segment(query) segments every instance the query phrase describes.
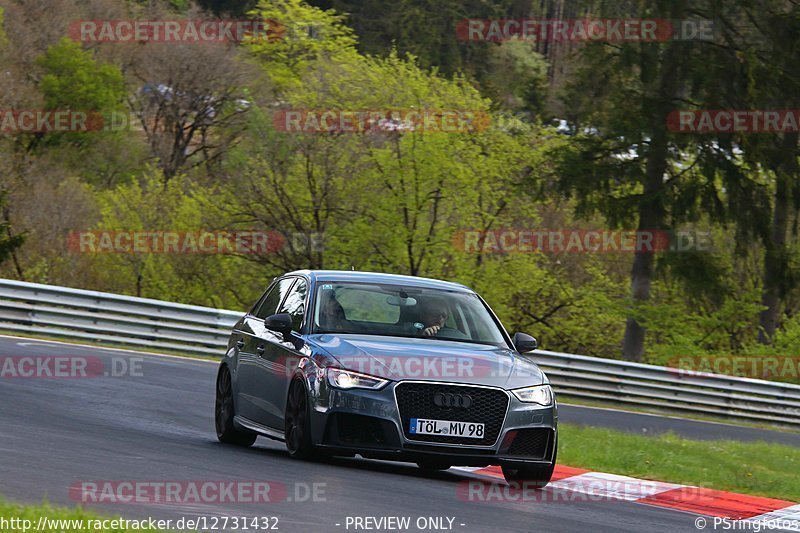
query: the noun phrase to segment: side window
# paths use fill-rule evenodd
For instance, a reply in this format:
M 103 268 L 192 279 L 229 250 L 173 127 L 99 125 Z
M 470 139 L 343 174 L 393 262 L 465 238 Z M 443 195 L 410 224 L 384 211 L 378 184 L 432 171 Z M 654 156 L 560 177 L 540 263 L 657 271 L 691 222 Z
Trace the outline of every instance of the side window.
M 263 301 L 260 307 L 255 314 L 255 316 L 263 320 L 269 316 L 276 314 L 278 306 L 294 282 L 296 278 L 288 278 L 279 281 L 273 288 Z
M 289 313 L 292 317 L 294 331 L 299 332 L 302 325 L 305 311 L 305 303 L 307 292 L 307 284 L 305 280 L 300 279 L 294 286 L 281 307 L 278 313 Z
M 275 288 L 278 284 L 270 284 L 265 292 L 259 298 L 253 305 L 249 313 L 252 316 L 256 316 L 260 308 L 268 296 Z

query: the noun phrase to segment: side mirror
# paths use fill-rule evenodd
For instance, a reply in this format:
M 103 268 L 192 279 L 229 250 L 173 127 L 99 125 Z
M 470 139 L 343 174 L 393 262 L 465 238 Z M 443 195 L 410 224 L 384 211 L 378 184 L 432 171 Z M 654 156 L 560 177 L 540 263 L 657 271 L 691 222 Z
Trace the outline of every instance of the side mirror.
M 290 314 L 284 313 L 269 316 L 265 320 L 265 327 L 272 331 L 280 333 L 285 337 L 289 336 L 291 334 L 293 327 L 293 322 Z
M 536 350 L 538 346 L 537 340 L 533 337 L 529 335 L 519 332 L 514 335 L 513 339 L 513 343 L 518 352 L 523 353 L 530 352 Z

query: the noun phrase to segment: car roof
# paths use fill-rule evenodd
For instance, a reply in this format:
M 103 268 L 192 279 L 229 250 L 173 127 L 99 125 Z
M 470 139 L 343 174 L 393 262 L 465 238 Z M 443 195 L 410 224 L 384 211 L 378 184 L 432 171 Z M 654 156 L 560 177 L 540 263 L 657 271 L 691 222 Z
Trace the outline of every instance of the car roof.
M 383 273 L 339 270 L 301 270 L 288 273 L 285 275 L 303 275 L 308 277 L 313 281 L 326 282 L 369 282 L 425 288 L 471 292 L 475 292 L 467 286 L 457 283 L 427 278 L 412 276 Z

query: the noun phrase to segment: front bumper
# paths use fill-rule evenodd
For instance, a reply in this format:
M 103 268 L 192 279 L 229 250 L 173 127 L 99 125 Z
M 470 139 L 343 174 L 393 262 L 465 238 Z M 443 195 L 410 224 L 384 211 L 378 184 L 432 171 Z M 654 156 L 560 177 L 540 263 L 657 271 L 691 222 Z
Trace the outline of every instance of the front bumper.
M 411 439 L 403 429 L 403 421 L 394 389 L 403 382 L 392 382 L 379 391 L 350 389 L 344 390 L 329 387 L 323 378 L 310 383 L 312 407 L 311 411 L 312 443 L 332 455 L 351 455 L 357 454 L 370 458 L 415 462 L 428 461 L 448 464 L 454 466 L 479 466 L 498 465 L 517 466 L 538 464 L 549 465 L 553 461 L 557 439 L 557 405 L 546 407 L 520 402 L 513 394 L 507 393 L 508 402 L 503 421 L 495 441 L 488 444 L 478 445 L 455 443 L 429 442 L 424 435 Z M 459 387 L 477 387 L 482 389 L 503 390 L 496 387 L 484 387 L 458 384 Z M 431 385 L 455 386 L 451 383 L 424 382 Z

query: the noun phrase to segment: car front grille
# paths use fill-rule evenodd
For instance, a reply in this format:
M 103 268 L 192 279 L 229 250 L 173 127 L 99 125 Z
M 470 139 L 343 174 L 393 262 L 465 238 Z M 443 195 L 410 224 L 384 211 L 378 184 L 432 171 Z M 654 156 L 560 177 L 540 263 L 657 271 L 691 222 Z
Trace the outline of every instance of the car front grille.
M 507 393 L 498 389 L 459 385 L 452 385 L 428 383 L 406 383 L 397 384 L 395 391 L 405 437 L 411 440 L 425 442 L 482 446 L 490 446 L 495 443 L 502 428 L 509 402 Z M 482 439 L 452 436 L 410 434 L 411 418 L 419 418 L 484 424 L 484 435 Z M 467 396 L 471 399 L 471 405 L 466 408 L 436 406 L 434 397 L 437 393 L 452 394 Z

